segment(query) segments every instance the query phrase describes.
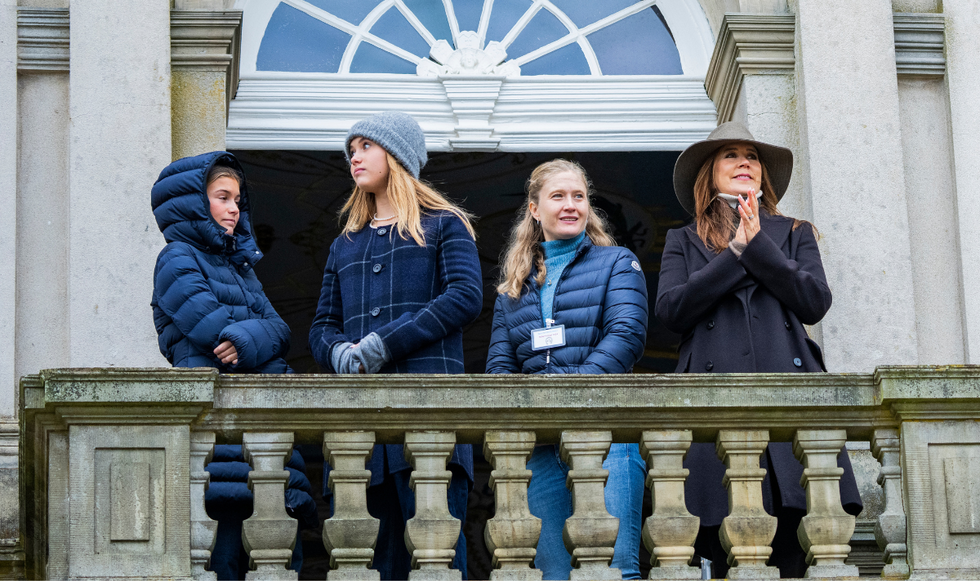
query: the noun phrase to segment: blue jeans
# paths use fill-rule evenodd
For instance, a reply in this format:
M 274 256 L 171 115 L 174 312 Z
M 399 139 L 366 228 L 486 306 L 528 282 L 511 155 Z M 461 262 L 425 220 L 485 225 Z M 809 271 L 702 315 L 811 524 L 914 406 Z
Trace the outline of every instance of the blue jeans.
M 571 556 L 564 546 L 563 529 L 565 521 L 573 512 L 571 492 L 566 486 L 566 478 L 570 468 L 560 458 L 557 445 L 536 446 L 526 467 L 533 472 L 528 491 L 529 511 L 542 520 L 542 528 L 537 547 L 535 566 L 542 571 L 545 580 L 568 580 L 572 568 Z M 639 564 L 639 550 L 641 534 L 642 506 L 646 473 L 646 466 L 640 455 L 638 444 L 612 444 L 602 467 L 610 472 L 604 491 L 605 504 L 609 513 L 620 520 L 614 555 L 611 566 L 621 570 L 624 579 L 640 579 Z

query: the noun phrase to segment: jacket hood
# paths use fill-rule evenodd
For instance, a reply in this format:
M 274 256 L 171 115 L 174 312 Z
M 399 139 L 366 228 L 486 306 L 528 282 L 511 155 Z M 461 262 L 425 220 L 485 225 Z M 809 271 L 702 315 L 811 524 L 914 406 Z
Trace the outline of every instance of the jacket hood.
M 211 215 L 206 182 L 207 176 L 214 165 L 226 165 L 237 170 L 244 176 L 241 165 L 233 155 L 223 150 L 175 160 L 163 170 L 151 190 L 151 206 L 157 223 L 167 242 L 185 242 L 206 253 L 225 255 L 237 265 L 249 268 L 262 258 L 251 232 L 249 199 L 246 183 L 240 187 L 239 220 L 233 235 L 228 235 Z

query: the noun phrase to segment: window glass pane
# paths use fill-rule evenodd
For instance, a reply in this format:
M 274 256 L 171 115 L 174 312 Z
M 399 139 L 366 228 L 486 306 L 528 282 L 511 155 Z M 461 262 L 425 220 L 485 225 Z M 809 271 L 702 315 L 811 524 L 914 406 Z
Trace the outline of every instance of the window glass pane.
M 456 0 L 452 3 L 460 31 L 477 31 L 479 26 L 480 17 L 482 12 L 484 1 L 478 0 Z
M 381 16 L 371 30 L 373 34 L 417 56 L 424 57 L 428 55 L 430 48 L 428 44 L 402 14 L 395 8 L 391 8 Z
M 637 4 L 636 0 L 603 0 L 599 1 L 581 0 L 552 0 L 553 4 L 562 11 L 580 28 L 584 27 L 627 7 Z
M 405 5 L 409 8 L 430 33 L 438 40 L 443 39 L 448 41 L 452 45 L 452 36 L 444 6 L 440 0 L 404 0 Z
M 513 27 L 532 4 L 527 0 L 495 0 L 493 5 L 486 37 L 487 42 L 494 41 L 501 41 Z
M 306 0 L 307 2 L 349 22 L 354 24 L 358 24 L 379 4 L 381 0 Z
M 366 42 L 361 42 L 353 58 L 350 69 L 350 73 L 385 73 L 416 74 L 416 65 Z
M 596 54 L 603 75 L 675 75 L 683 73 L 678 52 L 669 32 L 652 9 L 648 9 L 589 35 L 587 38 Z
M 535 16 L 507 49 L 508 58 L 512 59 L 524 55 L 563 37 L 569 32 L 554 15 L 542 8 Z
M 257 57 L 256 68 L 262 71 L 320 72 L 337 73 L 343 53 L 350 40 L 349 35 L 285 4 L 280 4 L 274 12 L 261 42 Z
M 576 43 L 572 43 L 525 64 L 521 68 L 521 76 L 548 75 L 589 75 L 591 70 L 580 46 Z

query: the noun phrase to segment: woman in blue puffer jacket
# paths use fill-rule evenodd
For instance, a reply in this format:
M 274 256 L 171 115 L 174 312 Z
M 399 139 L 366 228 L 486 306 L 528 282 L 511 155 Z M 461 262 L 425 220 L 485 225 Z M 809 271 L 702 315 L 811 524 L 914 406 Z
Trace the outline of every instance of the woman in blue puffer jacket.
M 495 308 L 487 367 L 487 373 L 580 373 L 585 374 L 628 373 L 643 354 L 648 320 L 646 281 L 635 254 L 614 244 L 602 218 L 590 207 L 591 186 L 581 165 L 559 158 L 536 167 L 527 183 L 528 199 L 505 252 Z M 573 565 L 562 539 L 563 522 L 572 514 L 571 495 L 565 484 L 569 468 L 560 458 L 555 445 L 536 446 L 527 466 L 533 473 L 528 492 L 529 510 L 543 521 L 534 564 L 549 579 L 568 579 Z M 609 473 L 604 497 L 609 513 L 621 520 L 611 567 L 620 568 L 625 579 L 639 579 L 639 549 L 643 490 L 646 467 L 637 444 L 613 444 L 603 466 Z
M 262 258 L 250 231 L 247 190 L 241 166 L 232 154 L 220 151 L 177 160 L 163 169 L 151 192 L 151 204 L 158 224 L 168 243 L 157 257 L 152 305 L 161 353 L 176 367 L 213 367 L 222 372 L 247 373 L 292 373 L 283 357 L 289 349 L 290 332 L 265 295 L 252 267 Z M 205 498 L 207 511 L 219 524 L 210 565 L 220 579 L 244 579 L 249 560 L 241 545 L 241 522 L 251 515 L 253 496 L 246 483 L 250 468 L 237 445 L 217 445 L 207 469 L 212 479 Z M 290 474 L 286 495 L 286 510 L 304 528 L 317 528 L 316 508 L 301 456 L 295 450 L 286 467 Z M 291 568 L 299 572 L 302 562 L 301 544 L 297 541 Z

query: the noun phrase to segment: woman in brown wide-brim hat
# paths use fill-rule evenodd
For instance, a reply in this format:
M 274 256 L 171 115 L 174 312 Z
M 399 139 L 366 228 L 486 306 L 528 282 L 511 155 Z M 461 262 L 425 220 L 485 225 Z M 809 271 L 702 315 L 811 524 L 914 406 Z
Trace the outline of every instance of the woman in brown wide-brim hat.
M 826 371 L 819 346 L 810 339 L 804 326 L 818 323 L 830 308 L 832 300 L 817 245 L 815 228 L 810 223 L 781 215 L 776 206 L 789 187 L 794 157 L 789 149 L 757 141 L 741 123 L 731 122 L 720 125 L 704 140 L 691 145 L 679 156 L 674 169 L 675 194 L 683 207 L 694 217 L 693 224 L 667 232 L 655 309 L 658 319 L 669 329 L 680 334 L 678 373 L 815 372 Z M 795 459 L 790 442 L 773 442 L 762 457 L 762 467 L 770 470 L 763 485 L 765 508 L 780 519 L 769 564 L 778 566 L 782 577 L 802 577 L 806 569 L 805 556 L 797 541 L 796 528 L 806 511 L 805 494 L 799 482 L 804 467 Z M 725 468 L 715 454 L 714 444 L 694 444 L 684 464 L 691 472 L 686 484 L 687 505 L 702 521 L 696 551 L 714 563 L 714 577 L 726 576 L 726 555 L 717 537 L 720 523 L 728 513 L 728 498 L 722 483 Z M 846 450 L 837 459 L 845 473 L 840 482 L 845 511 L 857 515 L 862 505 Z

